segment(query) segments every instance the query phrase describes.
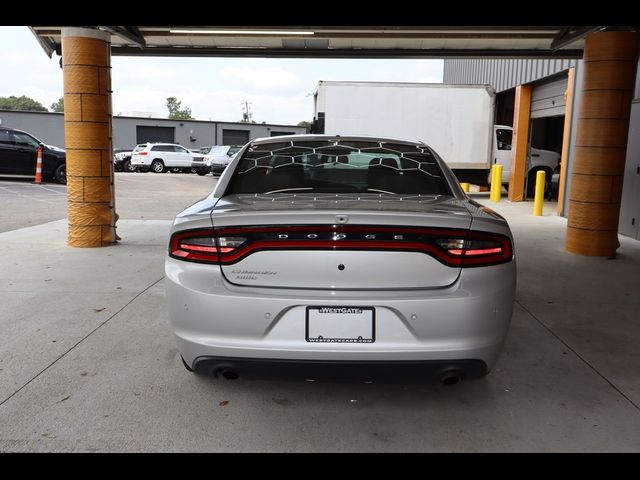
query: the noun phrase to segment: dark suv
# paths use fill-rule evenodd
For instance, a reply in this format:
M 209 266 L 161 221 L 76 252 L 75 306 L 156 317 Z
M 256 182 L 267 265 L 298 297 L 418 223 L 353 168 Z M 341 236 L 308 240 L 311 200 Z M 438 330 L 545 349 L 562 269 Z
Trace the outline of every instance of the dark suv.
M 66 154 L 64 150 L 44 144 L 38 139 L 23 131 L 4 127 L 0 127 L 0 175 L 35 176 L 36 169 L 38 145 L 42 145 L 42 173 L 43 179 L 52 179 L 59 183 L 66 184 Z

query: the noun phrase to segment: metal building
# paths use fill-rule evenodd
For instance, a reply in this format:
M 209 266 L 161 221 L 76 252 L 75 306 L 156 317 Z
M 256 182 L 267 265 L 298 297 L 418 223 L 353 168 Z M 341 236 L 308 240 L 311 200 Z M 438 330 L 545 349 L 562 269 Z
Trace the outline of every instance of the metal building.
M 569 196 L 574 160 L 579 141 L 576 137 L 576 125 L 579 118 L 588 117 L 592 105 L 581 105 L 581 98 L 574 93 L 585 89 L 584 61 L 572 59 L 469 59 L 449 58 L 444 61 L 444 83 L 459 84 L 472 84 L 479 83 L 492 85 L 498 94 L 497 103 L 497 122 L 511 123 L 514 117 L 515 90 L 522 85 L 530 88 L 527 146 L 536 146 L 536 142 L 546 142 L 555 148 L 559 136 L 564 140 L 561 145 L 566 172 L 564 189 L 559 198 L 558 213 L 567 216 L 569 209 Z M 632 99 L 619 98 L 615 93 L 602 98 L 601 102 L 621 102 L 623 107 L 631 103 L 629 133 L 626 139 L 626 156 L 618 232 L 640 240 L 640 68 L 636 67 L 635 86 Z M 562 133 L 557 132 L 561 125 Z
M 126 149 L 131 148 L 140 143 L 155 142 L 177 143 L 189 149 L 196 149 L 213 145 L 242 145 L 256 138 L 305 133 L 307 128 L 291 125 L 256 124 L 233 122 L 187 120 L 177 120 L 158 118 L 113 116 L 113 147 Z M 27 131 L 45 143 L 65 148 L 64 117 L 61 113 L 10 111 L 0 109 L 0 125 Z

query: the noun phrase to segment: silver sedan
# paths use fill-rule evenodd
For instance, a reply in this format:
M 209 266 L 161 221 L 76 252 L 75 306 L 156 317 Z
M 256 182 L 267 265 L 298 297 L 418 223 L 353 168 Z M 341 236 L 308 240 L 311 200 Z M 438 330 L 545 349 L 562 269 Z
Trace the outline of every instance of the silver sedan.
M 443 160 L 426 144 L 379 138 L 302 135 L 255 140 L 244 146 L 223 174 L 211 195 L 178 214 L 173 224 L 165 266 L 167 299 L 173 331 L 184 363 L 189 370 L 232 379 L 241 376 L 283 376 L 311 380 L 322 378 L 362 381 L 391 381 L 436 380 L 453 384 L 463 378 L 484 376 L 495 365 L 509 329 L 515 295 L 516 269 L 512 235 L 506 221 L 500 215 L 468 198 Z

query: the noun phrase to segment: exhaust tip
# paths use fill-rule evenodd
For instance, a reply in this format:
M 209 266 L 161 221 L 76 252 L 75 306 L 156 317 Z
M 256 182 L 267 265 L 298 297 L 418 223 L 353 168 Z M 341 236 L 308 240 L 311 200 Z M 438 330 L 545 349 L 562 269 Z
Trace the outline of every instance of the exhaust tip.
M 458 384 L 462 379 L 462 374 L 458 371 L 449 371 L 442 374 L 440 378 L 441 384 L 447 386 Z
M 225 379 L 230 380 L 235 380 L 239 378 L 239 375 L 236 371 L 232 370 L 224 370 L 222 373 L 222 375 Z
M 214 370 L 213 373 L 216 378 L 222 377 L 228 380 L 235 380 L 239 378 L 239 374 L 235 368 L 228 366 L 220 366 Z

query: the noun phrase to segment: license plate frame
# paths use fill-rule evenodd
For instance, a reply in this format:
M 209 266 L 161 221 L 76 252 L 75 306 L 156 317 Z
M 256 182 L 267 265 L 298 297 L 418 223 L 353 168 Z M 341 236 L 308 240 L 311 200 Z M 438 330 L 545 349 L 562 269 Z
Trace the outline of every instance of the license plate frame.
M 366 306 L 307 306 L 305 313 L 305 341 L 312 343 L 332 343 L 353 344 L 374 343 L 376 336 L 376 312 L 374 307 Z

